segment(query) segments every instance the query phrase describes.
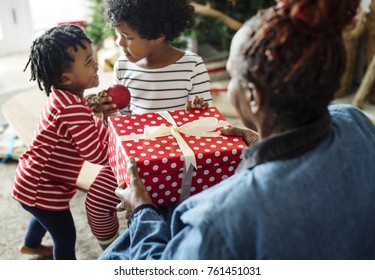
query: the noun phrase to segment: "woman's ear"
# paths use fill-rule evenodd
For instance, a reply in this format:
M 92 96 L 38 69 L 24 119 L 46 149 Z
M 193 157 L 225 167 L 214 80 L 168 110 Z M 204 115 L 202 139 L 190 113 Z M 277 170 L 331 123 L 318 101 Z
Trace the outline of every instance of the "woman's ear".
M 254 114 L 255 114 L 260 111 L 259 110 L 261 106 L 262 97 L 258 89 L 251 83 L 249 83 L 248 88 L 248 100 L 250 107 L 251 112 Z

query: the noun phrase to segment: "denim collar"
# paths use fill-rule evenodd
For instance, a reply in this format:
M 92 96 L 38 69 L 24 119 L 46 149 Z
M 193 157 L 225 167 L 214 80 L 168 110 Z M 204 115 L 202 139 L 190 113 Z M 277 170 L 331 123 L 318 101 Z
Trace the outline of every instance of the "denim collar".
M 243 160 L 240 166 L 242 168 L 252 168 L 261 163 L 270 161 L 291 159 L 302 155 L 310 151 L 321 143 L 325 139 L 327 138 L 331 130 L 331 119 L 328 110 L 325 115 L 318 119 L 306 125 L 277 134 L 275 134 L 255 144 L 253 144 L 244 150 L 242 155 Z

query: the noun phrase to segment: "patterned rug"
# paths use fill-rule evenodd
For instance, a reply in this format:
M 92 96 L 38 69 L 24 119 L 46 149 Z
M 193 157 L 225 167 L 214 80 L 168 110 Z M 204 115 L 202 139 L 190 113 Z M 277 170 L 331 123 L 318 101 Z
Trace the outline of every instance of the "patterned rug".
M 3 164 L 9 160 L 18 160 L 19 157 L 22 152 L 26 150 L 26 145 L 17 137 L 15 132 L 12 127 L 7 124 L 4 124 L 0 125 L 0 160 Z

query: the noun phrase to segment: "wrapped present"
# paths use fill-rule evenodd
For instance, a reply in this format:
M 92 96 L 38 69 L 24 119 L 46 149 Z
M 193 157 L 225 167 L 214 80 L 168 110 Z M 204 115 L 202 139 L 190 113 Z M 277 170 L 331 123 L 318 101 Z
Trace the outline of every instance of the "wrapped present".
M 211 107 L 206 110 L 192 109 L 189 114 L 182 110 L 166 111 L 155 113 L 136 114 L 124 116 L 113 116 L 109 118 L 108 126 L 110 132 L 109 143 L 109 162 L 119 184 L 129 182 L 126 159 L 130 155 L 136 159 L 139 174 L 156 205 L 176 204 L 188 197 L 214 185 L 220 182 L 233 174 L 240 160 L 241 152 L 246 145 L 240 137 L 228 136 L 221 135 L 220 128 L 230 126 L 216 107 Z

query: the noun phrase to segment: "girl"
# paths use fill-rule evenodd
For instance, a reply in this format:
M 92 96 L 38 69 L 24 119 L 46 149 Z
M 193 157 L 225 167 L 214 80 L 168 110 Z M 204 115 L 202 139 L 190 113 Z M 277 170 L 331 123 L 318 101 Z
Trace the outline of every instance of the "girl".
M 74 223 L 69 206 L 69 202 L 76 192 L 76 181 L 84 160 L 97 164 L 104 165 L 108 163 L 107 139 L 108 135 L 106 128 L 99 119 L 95 118 L 84 97 L 84 90 L 99 86 L 98 65 L 94 57 L 90 40 L 78 26 L 70 25 L 62 25 L 50 29 L 33 42 L 29 59 L 25 69 L 30 65 L 31 69 L 31 80 L 37 80 L 40 89 L 45 91 L 49 97 L 44 109 L 41 114 L 34 138 L 28 150 L 21 155 L 16 173 L 12 196 L 18 201 L 24 209 L 34 215 L 31 219 L 24 243 L 20 248 L 21 253 L 52 256 L 52 247 L 41 245 L 42 240 L 47 230 L 51 235 L 54 243 L 53 252 L 54 259 L 76 259 L 75 252 L 76 233 Z

